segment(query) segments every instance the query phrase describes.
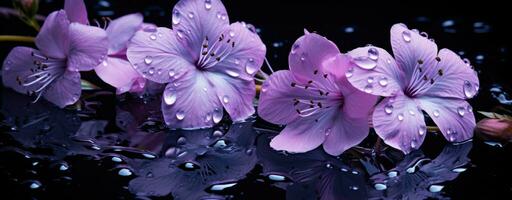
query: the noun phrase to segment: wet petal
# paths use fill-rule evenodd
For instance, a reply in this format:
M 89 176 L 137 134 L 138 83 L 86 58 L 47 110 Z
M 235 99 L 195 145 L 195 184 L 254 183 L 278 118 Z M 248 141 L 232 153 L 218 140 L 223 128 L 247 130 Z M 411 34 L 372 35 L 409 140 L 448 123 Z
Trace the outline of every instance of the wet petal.
M 182 76 L 189 71 L 196 70 L 191 57 L 187 56 L 186 49 L 176 40 L 176 32 L 167 28 L 159 28 L 154 32 L 138 31 L 132 39 L 128 46 L 127 55 L 128 59 L 133 65 L 135 69 L 147 79 L 160 83 L 167 83 Z
M 437 62 L 436 58 L 437 54 L 437 45 L 432 41 L 421 35 L 416 31 L 409 30 L 404 24 L 395 24 L 391 29 L 391 43 L 395 59 L 398 66 L 403 72 L 404 83 L 409 86 L 416 84 L 413 82 L 423 79 L 422 72 L 429 68 L 435 66 Z
M 46 19 L 42 27 L 35 40 L 36 45 L 41 51 L 45 55 L 54 58 L 59 58 L 63 59 L 67 56 L 67 52 L 69 48 L 69 35 L 68 35 L 70 23 L 66 14 L 67 13 L 62 10 L 51 13 Z
M 134 36 L 135 32 L 139 30 L 142 26 L 143 18 L 142 14 L 138 13 L 133 14 L 125 15 L 110 22 L 106 30 L 108 36 L 109 44 L 109 54 L 116 54 L 123 50 L 127 49 L 127 44 L 130 39 Z
M 77 22 L 85 25 L 89 24 L 87 12 L 84 0 L 65 0 L 64 7 L 64 9 L 66 12 L 70 21 L 73 22 Z
M 426 134 L 426 127 L 423 115 L 414 100 L 402 95 L 400 96 L 386 98 L 376 106 L 373 115 L 373 122 L 376 133 L 383 139 L 385 143 L 406 153 L 418 148 L 422 144 Z
M 244 24 L 238 22 L 233 24 L 223 32 L 225 38 L 217 44 L 219 49 L 215 58 L 210 59 L 214 62 L 217 57 L 221 60 L 208 70 L 226 74 L 236 78 L 247 80 L 253 80 L 253 77 L 260 69 L 264 60 L 266 48 L 259 36 L 249 30 Z M 226 53 L 221 54 L 225 48 Z
M 425 75 L 432 78 L 435 82 L 427 84 L 416 93 L 419 95 L 434 96 L 446 98 L 451 98 L 468 99 L 473 97 L 478 92 L 479 86 L 479 81 L 476 72 L 456 54 L 450 50 L 446 49 L 441 49 L 438 56 L 440 60 L 439 64 L 427 71 Z
M 96 74 L 105 82 L 118 89 L 120 93 L 128 91 L 132 88 L 132 85 L 138 81 L 138 79 L 142 77 L 138 72 L 134 70 L 131 64 L 126 60 L 118 58 L 112 57 L 107 57 L 102 63 L 95 68 Z
M 183 39 L 184 45 L 188 47 L 190 54 L 196 61 L 199 55 L 199 51 L 201 48 L 203 41 L 207 36 L 209 40 L 213 41 L 217 40 L 220 35 L 229 25 L 229 19 L 225 8 L 220 0 L 182 0 L 176 4 L 172 12 L 172 26 L 173 30 L 177 31 Z
M 383 96 L 391 96 L 394 94 L 400 94 L 405 86 L 402 72 L 397 65 L 393 57 L 384 49 L 377 47 L 370 46 L 368 47 L 363 47 L 352 50 L 348 53 L 346 53 L 352 57 L 351 65 L 345 74 L 345 76 L 352 85 L 360 90 L 374 95 Z
M 476 124 L 474 115 L 472 111 L 472 107 L 465 100 L 457 99 L 446 98 L 428 97 L 420 97 L 418 99 L 420 106 L 433 120 L 439 128 L 447 140 L 451 142 L 459 142 L 467 140 L 472 138 L 473 134 Z
M 343 113 L 336 116 L 335 122 L 332 127 L 323 144 L 324 150 L 329 154 L 335 156 L 339 155 L 348 149 L 354 146 L 359 144 L 363 139 L 367 137 L 369 129 L 367 117 L 354 119 L 345 115 L 349 113 Z M 368 116 L 368 111 L 365 115 Z
M 233 121 L 238 121 L 243 120 L 255 113 L 253 102 L 256 92 L 255 85 L 254 81 L 247 81 L 233 78 L 223 74 L 209 73 L 208 72 L 207 76 L 209 80 L 213 83 L 218 98 L 230 116 Z
M 107 50 L 108 42 L 106 32 L 102 29 L 95 27 L 84 25 L 77 23 L 72 23 L 69 28 L 69 33 L 70 43 L 68 57 L 68 69 L 73 70 L 77 70 L 82 71 L 91 70 L 103 61 L 107 54 L 108 48 Z
M 68 105 L 75 103 L 79 98 L 81 94 L 80 73 L 76 71 L 72 71 L 66 70 L 62 76 L 58 78 L 49 86 L 43 94 L 45 99 L 53 103 L 62 108 Z
M 199 128 L 210 127 L 221 121 L 223 114 L 223 108 L 218 98 L 214 87 L 202 72 L 194 71 L 190 71 L 185 75 L 167 85 L 163 95 L 162 106 L 162 110 L 165 121 L 171 128 Z

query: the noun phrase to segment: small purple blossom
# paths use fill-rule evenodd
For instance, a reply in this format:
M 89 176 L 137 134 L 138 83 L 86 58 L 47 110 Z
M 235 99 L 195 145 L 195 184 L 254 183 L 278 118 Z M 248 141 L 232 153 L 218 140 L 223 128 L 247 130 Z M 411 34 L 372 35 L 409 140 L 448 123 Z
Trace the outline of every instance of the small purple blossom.
M 289 55 L 290 70 L 277 71 L 263 84 L 258 113 L 262 118 L 273 123 L 286 124 L 286 128 L 270 142 L 271 147 L 277 150 L 285 150 L 291 152 L 306 152 L 314 149 L 322 144 L 325 151 L 332 155 L 338 155 L 361 142 L 369 133 L 368 118 L 370 111 L 376 101 L 376 97 L 360 91 L 350 85 L 344 74 L 349 66 L 350 58 L 340 52 L 334 43 L 316 33 L 306 33 L 295 42 Z
M 440 129 L 445 138 L 452 142 L 459 142 L 464 141 L 472 137 L 475 126 L 475 120 L 471 107 L 465 100 L 476 96 L 479 86 L 479 81 L 476 73 L 472 68 L 469 63 L 450 50 L 446 49 L 438 50 L 437 45 L 416 30 L 409 30 L 404 24 L 396 24 L 391 29 L 391 42 L 394 58 L 385 50 L 377 47 L 369 46 L 356 49 L 348 53 L 353 57 L 352 66 L 346 73 L 346 77 L 356 88 L 367 93 L 387 97 L 376 106 L 373 115 L 373 123 L 377 134 L 384 139 L 385 143 L 406 153 L 418 148 L 423 142 L 427 131 L 422 110 L 430 116 Z
M 260 38 L 249 30 L 244 23 L 237 22 L 230 25 L 224 5 L 218 0 L 181 0 L 175 6 L 172 12 L 172 29 L 162 27 L 149 31 L 138 31 L 132 39 L 128 46 L 127 57 L 137 71 L 145 78 L 160 83 L 168 83 L 163 94 L 162 110 L 166 123 L 172 128 L 195 128 L 210 127 L 220 122 L 223 116 L 223 107 L 233 120 L 238 121 L 246 118 L 254 113 L 253 100 L 255 93 L 255 86 L 253 77 L 260 68 L 263 62 L 266 49 Z
M 104 30 L 96 27 L 88 26 L 87 15 L 83 1 L 77 1 L 67 0 L 65 4 L 65 10 L 56 11 L 51 13 L 46 19 L 40 31 L 35 40 L 38 50 L 27 47 L 15 47 L 8 55 L 3 64 L 2 73 L 4 85 L 13 89 L 18 92 L 35 96 L 35 101 L 42 97 L 60 107 L 64 107 L 74 103 L 78 100 L 81 94 L 80 75 L 79 71 L 84 71 L 91 70 L 100 63 L 107 53 L 107 36 Z
M 109 47 L 107 58 L 95 68 L 96 74 L 105 82 L 117 88 L 117 92 L 118 94 L 126 92 L 142 92 L 146 84 L 146 79 L 141 76 L 132 66 L 129 62 L 126 56 L 126 52 L 128 43 L 135 33 L 137 31 L 143 29 L 155 29 L 154 25 L 146 24 L 143 23 L 143 16 L 138 13 L 123 16 L 110 22 L 106 30 L 109 42 L 108 49 Z

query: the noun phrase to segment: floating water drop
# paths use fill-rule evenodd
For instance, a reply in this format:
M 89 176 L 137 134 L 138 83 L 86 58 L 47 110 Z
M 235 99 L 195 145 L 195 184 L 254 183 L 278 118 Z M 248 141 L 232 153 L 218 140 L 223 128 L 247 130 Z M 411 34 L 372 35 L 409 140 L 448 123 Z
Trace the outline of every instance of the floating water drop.
M 353 190 L 357 190 L 360 188 L 356 186 L 350 186 L 349 189 Z
M 65 171 L 69 169 L 69 167 L 66 163 L 62 163 L 59 168 L 60 171 Z

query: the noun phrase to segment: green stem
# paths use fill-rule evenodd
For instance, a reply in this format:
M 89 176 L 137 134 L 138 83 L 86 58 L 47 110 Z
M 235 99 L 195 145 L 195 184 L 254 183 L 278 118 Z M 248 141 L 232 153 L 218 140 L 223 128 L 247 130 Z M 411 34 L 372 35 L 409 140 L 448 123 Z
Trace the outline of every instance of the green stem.
M 35 37 L 30 36 L 26 36 L 10 35 L 0 35 L 0 42 L 34 42 L 35 38 Z

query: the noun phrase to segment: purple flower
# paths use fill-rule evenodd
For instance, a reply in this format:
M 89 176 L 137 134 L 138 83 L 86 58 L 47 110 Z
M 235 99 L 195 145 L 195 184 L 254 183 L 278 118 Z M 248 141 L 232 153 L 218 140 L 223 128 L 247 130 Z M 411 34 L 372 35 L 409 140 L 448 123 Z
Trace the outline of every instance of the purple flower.
M 62 10 L 53 12 L 47 17 L 40 31 L 35 40 L 38 50 L 27 47 L 15 47 L 8 55 L 3 64 L 2 73 L 4 85 L 13 89 L 18 92 L 35 96 L 35 101 L 42 97 L 60 107 L 72 104 L 78 100 L 81 94 L 80 79 L 80 71 L 90 70 L 99 64 L 107 53 L 107 37 L 105 31 L 99 28 L 86 25 L 87 23 L 87 15 L 82 1 L 71 1 L 67 0 L 65 4 L 66 11 Z
M 258 36 L 247 28 L 244 23 L 234 23 L 230 25 L 224 6 L 219 0 L 180 0 L 172 11 L 172 29 L 160 27 L 153 31 L 140 31 L 136 33 L 128 47 L 127 55 L 134 68 L 146 78 L 159 83 L 168 83 L 163 94 L 162 110 L 166 123 L 173 128 L 199 128 L 213 126 L 223 118 L 223 107 L 235 122 L 246 118 L 254 113 L 253 100 L 255 93 L 254 75 L 262 65 L 266 49 Z
M 475 126 L 475 120 L 471 106 L 465 101 L 476 95 L 479 85 L 477 74 L 470 66 L 468 62 L 461 59 L 457 54 L 447 49 L 438 50 L 436 44 L 415 30 L 409 30 L 404 24 L 396 24 L 391 29 L 391 43 L 395 59 L 384 49 L 370 46 L 356 49 L 348 53 L 353 57 L 353 66 L 347 71 L 346 75 L 351 83 L 360 90 L 372 94 L 387 97 L 377 105 L 373 113 L 373 124 L 377 134 L 384 139 L 385 143 L 406 153 L 418 148 L 422 143 L 425 137 L 426 127 L 422 110 L 428 114 L 438 126 L 447 140 L 454 142 L 464 141 L 472 137 Z
M 376 101 L 376 97 L 362 92 L 351 86 L 344 75 L 349 65 L 350 60 L 348 56 L 341 54 L 335 44 L 318 34 L 306 32 L 304 36 L 298 39 L 293 46 L 289 58 L 290 70 L 284 70 L 273 73 L 263 85 L 258 112 L 263 119 L 274 123 L 287 125 L 285 129 L 271 141 L 271 147 L 277 150 L 285 150 L 291 152 L 304 152 L 312 150 L 322 144 L 325 151 L 332 155 L 339 155 L 347 149 L 358 144 L 367 136 L 369 128 L 368 123 L 368 116 L 372 107 Z
M 142 15 L 138 13 L 134 14 L 129 14 L 112 21 L 106 29 L 109 42 L 108 48 L 109 49 L 107 58 L 95 68 L 95 71 L 100 78 L 107 83 L 117 88 L 117 93 L 120 94 L 128 91 L 133 92 L 140 92 L 145 88 L 146 81 L 132 66 L 128 61 L 126 57 L 126 53 L 128 42 L 132 38 L 136 31 L 143 29 L 150 28 L 155 25 L 144 24 Z

